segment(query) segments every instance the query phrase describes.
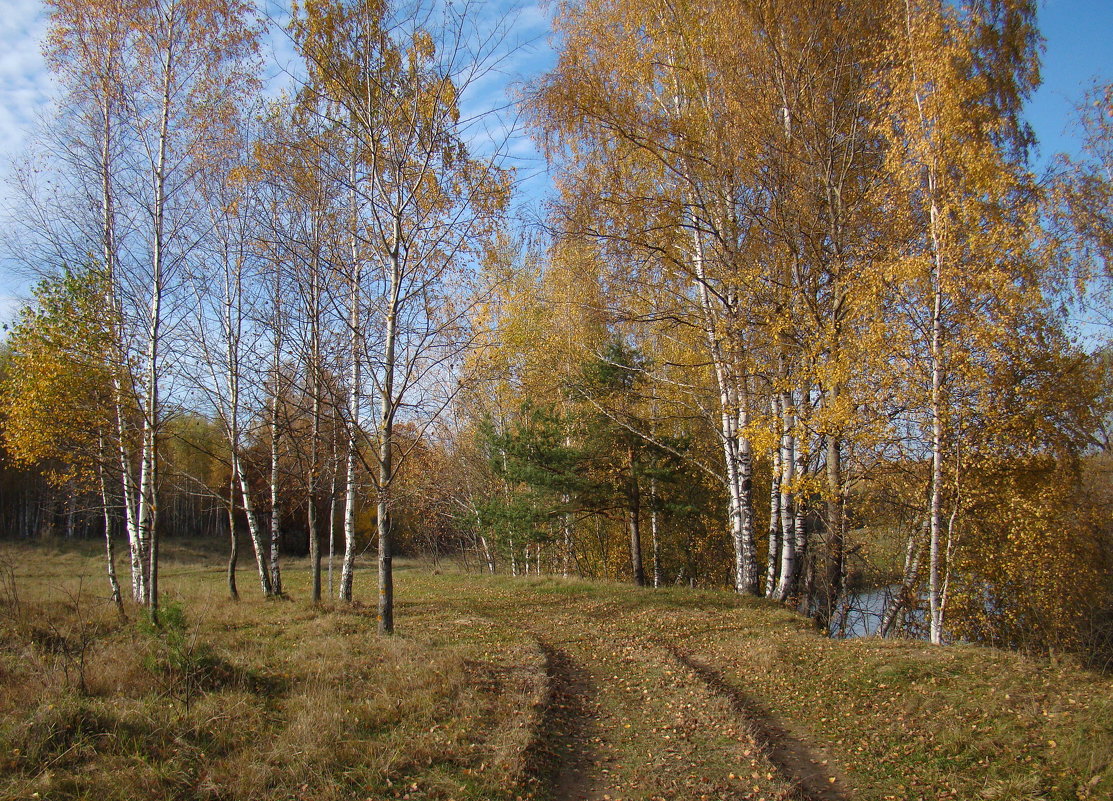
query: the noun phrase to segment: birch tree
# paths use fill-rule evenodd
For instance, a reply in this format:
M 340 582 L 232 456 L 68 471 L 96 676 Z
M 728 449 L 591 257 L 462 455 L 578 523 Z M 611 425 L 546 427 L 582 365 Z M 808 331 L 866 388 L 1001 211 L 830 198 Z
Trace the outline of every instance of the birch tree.
M 299 473 L 305 476 L 305 503 L 312 574 L 311 597 L 315 603 L 321 601 L 321 505 L 325 459 L 324 440 L 329 419 L 334 420 L 338 411 L 326 380 L 335 359 L 337 310 L 341 303 L 338 293 L 343 247 L 339 232 L 344 218 L 339 150 L 335 140 L 339 132 L 319 106 L 323 99 L 308 90 L 274 105 L 267 116 L 266 132 L 256 151 L 256 167 L 261 180 L 265 181 L 271 210 L 262 225 L 275 280 L 285 274 L 294 291 L 287 291 L 286 333 L 289 339 L 287 373 L 292 373 L 286 394 L 308 403 L 309 427 L 307 439 L 289 431 L 288 445 L 299 453 Z M 271 443 L 278 442 L 280 392 L 274 394 Z M 276 347 L 273 365 L 276 389 L 283 366 Z M 272 448 L 272 486 L 278 486 L 277 448 Z M 281 295 L 282 287 L 276 284 L 274 294 Z
M 268 598 L 275 593 L 267 545 L 259 514 L 260 501 L 249 479 L 246 461 L 248 420 L 264 416 L 264 388 L 260 378 L 267 375 L 265 330 L 260 320 L 267 295 L 264 282 L 266 274 L 260 259 L 256 230 L 262 212 L 258 186 L 252 179 L 250 137 L 242 116 L 229 117 L 223 136 L 214 138 L 207 147 L 200 193 L 209 216 L 209 232 L 190 280 L 196 302 L 189 335 L 196 350 L 195 363 L 202 366 L 196 388 L 223 426 L 231 466 L 228 505 L 232 554 L 229 565 L 229 589 L 234 598 L 239 594 L 235 591 L 236 509 L 243 508 L 263 595 Z
M 907 351 L 923 356 L 913 367 L 924 379 L 930 464 L 928 503 L 928 588 L 931 642 L 943 642 L 949 557 L 954 544 L 954 528 L 946 524 L 944 504 L 950 494 L 952 523 L 960 500 L 958 490 L 948 493 L 947 485 L 961 479 L 946 476 L 945 461 L 962 445 L 955 435 L 961 424 L 956 417 L 962 378 L 971 379 L 975 355 L 993 353 L 985 333 L 1004 334 L 1018 317 L 1016 309 L 1041 301 L 1038 278 L 1017 273 L 1032 264 L 1022 251 L 1027 241 L 1025 222 L 1032 223 L 1023 158 L 1029 135 L 1017 118 L 1024 98 L 1038 79 L 1032 6 L 1024 2 L 998 2 L 947 7 L 933 2 L 920 4 L 907 0 L 892 11 L 904 37 L 895 37 L 887 108 L 891 111 L 890 164 L 905 193 L 910 247 L 907 253 L 908 297 L 918 299 L 909 308 L 913 337 Z
M 484 40 L 470 27 L 478 6 L 398 6 L 377 0 L 346 3 L 324 0 L 308 3 L 293 25 L 293 36 L 309 67 L 310 87 L 332 106 L 352 157 L 346 187 L 350 200 L 351 263 L 346 267 L 351 288 L 350 325 L 353 349 L 350 412 L 349 477 L 354 473 L 353 458 L 363 459 L 376 491 L 380 633 L 393 632 L 391 488 L 399 462 L 407 451 L 396 446 L 394 431 L 400 417 L 420 410 L 423 420 L 432 421 L 452 398 L 442 380 L 467 342 L 467 301 L 461 294 L 464 264 L 476 257 L 497 226 L 509 189 L 507 174 L 498 166 L 500 142 L 487 154 L 474 153 L 468 138 L 476 133 L 460 110 L 460 95 L 490 68 L 491 48 L 499 45 L 498 35 Z M 366 377 L 375 407 L 372 425 L 365 425 L 360 399 Z M 351 587 L 351 559 L 346 557 L 342 587 Z M 373 443 L 373 455 L 359 447 L 360 439 Z M 354 512 L 354 493 L 349 492 L 349 520 Z
M 158 604 L 158 445 L 165 397 L 167 326 L 179 316 L 173 293 L 197 240 L 197 209 L 194 203 L 197 145 L 208 125 L 219 124 L 222 108 L 250 87 L 256 33 L 248 5 L 232 2 L 180 2 L 176 0 L 146 0 L 134 3 L 72 3 L 67 0 L 51 5 L 50 62 L 69 90 L 63 110 L 98 146 L 91 157 L 66 161 L 61 168 L 98 208 L 98 223 L 78 232 L 74 239 L 97 244 L 87 250 L 104 258 L 118 330 L 115 336 L 118 364 L 135 366 L 117 392 L 121 473 L 132 553 L 135 596 L 155 612 Z M 131 405 L 138 409 L 139 427 L 133 452 L 124 409 Z
M 685 361 L 707 365 L 714 392 L 714 420 L 722 451 L 718 473 L 727 495 L 726 516 L 735 553 L 734 582 L 738 592 L 759 592 L 753 485 L 755 456 L 777 441 L 777 530 L 765 592 L 786 601 L 794 593 L 806 538 L 804 498 L 812 486 L 810 462 L 821 425 L 830 428 L 831 523 L 828 541 L 832 596 L 841 575 L 840 511 L 846 483 L 837 461 L 848 403 L 835 401 L 837 376 L 861 352 L 845 342 L 871 311 L 859 286 L 870 283 L 866 211 L 871 205 L 870 153 L 877 150 L 867 124 L 866 88 L 878 39 L 868 11 L 816 4 L 800 17 L 782 3 L 625 3 L 616 1 L 565 5 L 558 23 L 567 38 L 559 67 L 537 86 L 533 105 L 552 158 L 560 160 L 566 211 L 558 223 L 568 235 L 601 241 L 624 273 L 609 282 L 642 325 L 680 319 L 701 337 Z M 829 392 L 826 418 L 816 419 L 817 398 Z M 706 403 L 693 391 L 690 404 L 706 414 Z M 701 384 L 692 372 L 689 386 Z
M 663 267 L 668 294 L 687 306 L 681 312 L 704 337 L 703 357 L 710 364 L 717 389 L 717 428 L 722 450 L 721 477 L 728 496 L 727 518 L 735 551 L 735 585 L 740 593 L 758 591 L 751 490 L 752 450 L 746 430 L 750 408 L 743 327 L 734 324 L 744 295 L 738 264 L 718 255 L 737 252 L 747 238 L 746 223 L 735 214 L 736 204 L 719 205 L 733 166 L 714 159 L 723 153 L 707 138 L 713 95 L 701 67 L 707 28 L 703 7 L 599 2 L 563 7 L 558 23 L 567 40 L 558 68 L 536 87 L 533 102 L 537 122 L 550 146 L 550 158 L 568 157 L 562 185 L 571 205 L 560 224 L 568 235 L 594 238 L 613 253 L 615 263 L 646 265 L 647 272 L 626 277 L 650 293 L 662 289 L 652 270 Z

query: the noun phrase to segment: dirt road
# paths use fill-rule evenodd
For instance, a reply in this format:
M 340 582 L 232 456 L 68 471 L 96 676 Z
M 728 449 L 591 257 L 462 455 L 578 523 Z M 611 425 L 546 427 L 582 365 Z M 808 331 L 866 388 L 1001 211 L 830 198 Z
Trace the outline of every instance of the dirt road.
M 519 591 L 504 596 L 488 588 L 485 596 L 455 600 L 470 612 L 501 621 L 511 621 L 534 637 L 545 658 L 548 689 L 538 716 L 524 792 L 533 797 L 577 801 L 618 801 L 628 799 L 800 799 L 804 801 L 845 801 L 851 794 L 822 749 L 788 721 L 777 720 L 748 695 L 745 688 L 729 681 L 701 646 L 723 613 L 690 608 L 669 616 L 668 630 L 647 610 L 630 609 L 605 598 L 567 603 L 558 596 Z

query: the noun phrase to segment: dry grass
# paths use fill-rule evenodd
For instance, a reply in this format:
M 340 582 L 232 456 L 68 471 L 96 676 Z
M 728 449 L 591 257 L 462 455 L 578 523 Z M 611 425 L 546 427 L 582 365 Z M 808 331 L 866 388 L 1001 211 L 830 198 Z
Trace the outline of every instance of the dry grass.
M 288 602 L 254 599 L 246 568 L 241 576 L 242 603 L 226 601 L 220 558 L 189 547 L 174 548 L 162 576 L 166 599 L 179 604 L 184 617 L 173 636 L 120 620 L 107 602 L 99 552 L 0 546 L 0 799 L 259 799 L 552 799 L 573 786 L 581 797 L 627 799 L 792 799 L 801 771 L 778 760 L 733 700 L 744 696 L 777 736 L 805 746 L 822 780 L 835 779 L 855 801 L 1002 798 L 1057 800 L 1113 798 L 1113 680 L 1080 668 L 983 648 L 823 639 L 795 614 L 775 605 L 722 593 L 677 589 L 650 591 L 603 583 L 432 574 L 428 569 L 402 563 L 397 572 L 399 636 L 380 639 L 368 608 L 308 605 L 305 564 L 287 563 Z M 369 593 L 374 579 L 370 573 L 357 575 L 357 593 Z M 690 664 L 705 665 L 711 682 Z
M 0 601 L 0 798 L 195 799 L 512 798 L 521 780 L 528 727 L 543 681 L 543 665 L 533 640 L 485 620 L 461 627 L 429 606 L 406 613 L 409 635 L 383 640 L 374 635 L 375 619 L 360 609 L 314 608 L 303 602 L 226 601 L 218 564 L 208 559 L 168 562 L 162 578 L 168 610 L 181 609 L 183 621 L 161 633 L 142 624 L 122 622 L 99 598 L 100 563 L 94 555 L 5 545 L 0 552 L 9 580 Z M 303 594 L 304 570 L 292 570 L 287 577 L 293 597 Z

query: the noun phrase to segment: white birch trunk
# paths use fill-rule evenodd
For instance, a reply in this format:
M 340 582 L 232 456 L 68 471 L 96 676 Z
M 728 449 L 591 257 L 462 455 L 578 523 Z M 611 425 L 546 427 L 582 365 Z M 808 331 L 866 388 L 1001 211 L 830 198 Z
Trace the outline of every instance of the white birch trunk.
M 346 450 L 344 530 L 344 554 L 341 567 L 340 587 L 339 596 L 341 601 L 350 602 L 352 597 L 356 531 L 356 475 L 357 443 L 355 427 L 355 421 L 358 417 L 359 395 L 357 387 L 359 378 L 358 356 L 353 355 L 355 360 L 351 372 L 352 385 L 349 391 L 349 423 Z
M 330 600 L 335 600 L 334 575 L 335 537 L 338 502 L 337 480 L 340 466 L 334 437 L 333 441 L 332 470 L 330 486 L 330 500 L 328 526 L 329 533 L 328 540 L 328 558 L 327 569 L 328 591 Z
M 719 392 L 720 412 L 720 438 L 724 456 L 726 485 L 728 493 L 728 518 L 735 558 L 734 581 L 736 592 L 758 594 L 756 552 L 753 540 L 751 483 L 752 459 L 749 440 L 741 433 L 748 422 L 744 387 L 724 354 L 717 318 L 709 292 L 704 260 L 703 244 L 697 216 L 689 209 L 693 242 L 692 261 L 698 284 L 705 329 Z
M 142 545 L 139 527 L 136 488 L 131 458 L 128 452 L 130 429 L 127 420 L 126 396 L 120 372 L 127 360 L 122 331 L 122 311 L 118 288 L 115 208 L 111 182 L 111 165 L 112 153 L 110 100 L 106 97 L 102 106 L 101 197 L 103 258 L 108 278 L 111 305 L 113 316 L 112 325 L 116 364 L 113 371 L 113 396 L 117 436 L 117 442 L 125 526 L 128 538 L 133 601 L 143 605 L 147 594 Z
M 933 279 L 934 296 L 932 321 L 931 364 L 932 469 L 929 507 L 930 533 L 929 558 L 929 588 L 930 640 L 932 644 L 943 644 L 943 610 L 941 580 L 941 549 L 943 473 L 942 366 L 941 361 L 942 334 L 941 329 L 941 314 L 942 296 L 939 286 L 938 255 L 937 251 Z M 936 209 L 933 203 L 931 211 L 933 235 L 934 239 Z
M 242 275 L 240 262 L 229 254 L 226 265 L 222 320 L 224 353 L 227 388 L 226 431 L 231 461 L 229 508 L 230 543 L 229 588 L 233 598 L 239 598 L 234 576 L 235 564 L 238 557 L 238 545 L 235 538 L 235 492 L 240 493 L 259 576 L 263 597 L 270 597 L 273 591 L 266 563 L 266 555 L 252 492 L 244 474 L 242 462 L 242 446 L 239 420 L 241 401 L 240 389 L 243 321 L 242 302 Z
M 121 384 L 116 379 L 115 386 L 117 425 L 119 436 L 119 446 L 118 450 L 121 472 L 122 496 L 124 507 L 125 526 L 129 544 L 129 559 L 131 574 L 133 599 L 135 603 L 143 605 L 146 594 L 146 585 L 141 537 L 139 531 L 138 499 L 135 480 L 130 457 L 126 445 L 126 440 L 130 432 L 124 418 L 123 396 Z
M 786 602 L 790 597 L 794 589 L 797 567 L 795 540 L 795 506 L 793 493 L 794 469 L 796 464 L 792 399 L 792 392 L 783 392 L 780 398 L 781 426 L 781 451 L 780 455 L 781 469 L 780 492 L 781 554 L 780 575 L 774 597 L 781 602 Z
M 493 555 L 486 537 L 482 532 L 482 521 L 478 509 L 473 509 L 476 522 L 476 534 L 488 571 L 491 575 L 495 575 L 496 569 Z
M 876 636 L 887 637 L 892 633 L 894 627 L 904 613 L 914 605 L 918 583 L 917 577 L 919 573 L 922 547 L 922 533 L 913 533 L 908 539 L 901 584 L 896 594 L 888 602 L 875 632 Z
M 116 572 L 114 546 L 112 538 L 112 508 L 108 482 L 105 476 L 104 456 L 104 444 L 102 439 L 100 443 L 100 456 L 98 464 L 98 476 L 105 529 L 105 543 L 106 549 L 107 571 L 113 603 L 122 617 L 124 611 L 121 589 Z
M 163 55 L 157 154 L 153 180 L 153 220 L 152 267 L 145 372 L 146 390 L 144 399 L 139 504 L 139 532 L 141 551 L 145 557 L 147 589 L 146 604 L 153 615 L 158 613 L 158 506 L 157 502 L 158 480 L 158 430 L 160 423 L 160 376 L 162 308 L 164 285 L 166 191 L 172 80 L 174 69 L 173 50 L 170 46 Z
M 281 530 L 281 519 L 282 511 L 279 487 L 280 472 L 279 449 L 280 427 L 279 423 L 280 405 L 280 395 L 276 384 L 272 400 L 270 414 L 271 451 L 270 456 L 270 505 L 271 509 L 270 524 L 270 541 L 269 562 L 271 591 L 273 595 L 283 595 L 280 562 Z M 279 380 L 279 366 L 275 364 L 275 382 Z
M 645 579 L 641 545 L 640 520 L 640 490 L 638 484 L 636 472 L 636 463 L 632 447 L 628 454 L 628 517 L 629 551 L 634 584 L 639 587 L 645 585 Z
M 360 305 L 361 301 L 362 265 L 357 242 L 357 219 L 355 189 L 355 165 L 350 168 L 349 176 L 351 187 L 351 230 L 350 253 L 352 271 L 349 302 L 350 358 L 346 459 L 344 530 L 344 556 L 341 569 L 339 597 L 343 602 L 351 602 L 354 571 L 357 499 L 356 494 L 356 469 L 362 376 L 361 367 Z
M 771 466 L 770 511 L 768 534 L 768 546 L 765 592 L 766 597 L 775 597 L 779 573 L 780 561 L 782 557 L 781 524 L 781 446 L 772 448 L 770 456 Z M 780 426 L 779 399 L 775 394 L 770 401 L 773 420 Z
M 378 630 L 381 635 L 392 634 L 394 630 L 393 611 L 392 528 L 390 494 L 393 477 L 393 431 L 396 402 L 394 395 L 395 380 L 398 314 L 401 297 L 402 266 L 401 259 L 401 220 L 395 217 L 390 267 L 389 305 L 385 325 L 385 345 L 380 403 L 378 502 L 377 522 L 379 543 L 378 556 Z
M 807 504 L 802 491 L 799 487 L 794 494 L 793 518 L 794 545 L 796 569 L 795 590 L 797 595 L 806 596 L 810 594 L 812 573 L 810 568 L 814 562 L 808 556 L 808 543 L 806 525 Z M 795 443 L 794 454 L 795 459 L 794 476 L 798 484 L 804 480 L 807 474 L 807 467 L 805 459 L 805 449 L 802 440 L 805 435 L 801 426 L 797 425 L 797 432 L 794 438 Z M 805 573 L 805 566 L 810 570 L 806 581 L 800 581 Z
M 350 313 L 351 341 L 351 357 L 348 418 L 346 452 L 344 530 L 344 554 L 341 569 L 339 598 L 347 603 L 352 600 L 352 591 L 355 551 L 357 498 L 356 491 L 357 430 L 359 415 L 361 377 L 358 327 L 360 323 L 358 282 L 358 272 L 353 285 Z
M 272 403 L 271 426 L 270 501 L 271 510 L 270 529 L 270 542 L 269 563 L 272 594 L 283 595 L 280 562 L 281 540 L 281 524 L 282 510 L 279 486 L 280 469 L 278 440 L 280 435 L 278 422 L 279 404 L 277 396 Z
M 280 488 L 280 458 L 281 436 L 280 413 L 283 391 L 281 359 L 284 342 L 284 323 L 282 305 L 281 267 L 274 264 L 274 315 L 273 348 L 271 369 L 272 375 L 272 393 L 270 413 L 270 510 L 270 541 L 269 564 L 272 595 L 283 595 L 280 561 L 282 511 Z
M 942 362 L 943 352 L 942 308 L 943 300 L 943 259 L 938 202 L 937 174 L 934 164 L 926 159 L 922 165 L 924 188 L 929 211 L 928 222 L 931 257 L 932 316 L 930 349 L 931 389 L 930 407 L 931 421 L 931 475 L 928 506 L 929 544 L 929 572 L 928 581 L 930 642 L 940 645 L 943 641 L 942 575 L 945 568 L 941 562 L 940 549 L 943 483 L 943 458 L 944 432 L 942 403 L 943 367 Z M 915 56 L 910 56 L 913 84 L 913 98 L 919 118 L 920 132 L 929 151 L 933 150 L 932 133 L 925 111 Z M 913 33 L 912 9 L 909 0 L 905 0 L 905 25 L 911 53 Z
M 659 527 L 659 519 L 657 491 L 657 482 L 654 477 L 650 482 L 650 489 L 651 505 L 650 522 L 652 545 L 652 558 L 653 588 L 659 588 L 662 582 L 660 552 Z
M 255 555 L 261 588 L 265 597 L 273 596 L 273 589 L 271 585 L 266 556 L 266 546 L 253 499 L 252 493 L 243 471 L 240 456 L 235 450 L 232 455 L 233 471 L 239 486 L 249 532 Z
M 321 579 L 321 559 L 320 536 L 318 517 L 318 492 L 317 483 L 320 454 L 319 444 L 322 412 L 321 406 L 320 365 L 320 310 L 316 285 L 318 279 L 316 265 L 313 266 L 314 273 L 311 279 L 313 283 L 310 315 L 311 341 L 310 390 L 312 398 L 309 468 L 307 479 L 307 525 L 309 532 L 310 560 L 311 564 L 311 602 L 315 604 L 320 603 L 322 594 Z
M 101 84 L 98 99 L 100 115 L 100 163 L 98 167 L 100 187 L 101 239 L 103 265 L 107 276 L 109 303 L 112 313 L 110 324 L 114 351 L 113 378 L 113 396 L 121 486 L 125 528 L 128 539 L 133 601 L 142 604 L 147 594 L 138 521 L 134 475 L 128 450 L 129 430 L 125 400 L 127 395 L 122 384 L 121 369 L 127 361 L 121 326 L 123 317 L 119 289 L 115 204 L 112 181 L 114 155 L 113 150 L 114 95 L 117 90 L 119 63 L 118 58 L 110 57 L 100 78 Z

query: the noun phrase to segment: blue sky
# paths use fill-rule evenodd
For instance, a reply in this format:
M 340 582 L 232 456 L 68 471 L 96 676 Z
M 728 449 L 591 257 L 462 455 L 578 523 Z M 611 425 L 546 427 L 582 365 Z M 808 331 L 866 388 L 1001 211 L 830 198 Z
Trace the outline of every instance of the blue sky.
M 1075 153 L 1079 144 L 1076 138 L 1064 133 L 1073 115 L 1074 105 L 1095 77 L 1113 78 L 1113 0 L 1044 0 L 1040 9 L 1041 32 L 1046 40 L 1042 71 L 1043 84 L 1029 103 L 1028 115 L 1040 140 L 1040 160 L 1042 164 L 1057 152 Z
M 1075 152 L 1079 142 L 1067 132 L 1075 103 L 1095 77 L 1113 78 L 1113 0 L 1044 0 L 1040 8 L 1041 30 L 1047 42 L 1042 64 L 1044 83 L 1029 105 L 1029 117 L 1041 142 L 1038 165 L 1044 165 L 1056 152 Z M 6 184 L 12 159 L 18 158 L 36 120 L 48 113 L 55 90 L 41 58 L 40 47 L 46 24 L 40 0 L 2 0 L 4 10 L 0 17 L 0 205 L 9 206 L 13 197 Z M 516 38 L 533 43 L 502 69 L 501 83 L 525 79 L 551 66 L 554 57 L 545 40 L 547 20 L 537 3 L 525 3 L 517 21 Z M 13 271 L 0 253 L 0 322 L 6 321 L 27 290 L 27 280 Z M 532 193 L 544 186 L 543 166 L 525 138 L 513 149 L 522 172 L 536 176 L 531 183 Z M 503 0 L 486 3 L 493 11 L 508 3 Z M 497 81 L 486 85 L 501 95 Z

